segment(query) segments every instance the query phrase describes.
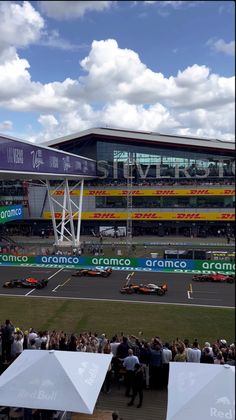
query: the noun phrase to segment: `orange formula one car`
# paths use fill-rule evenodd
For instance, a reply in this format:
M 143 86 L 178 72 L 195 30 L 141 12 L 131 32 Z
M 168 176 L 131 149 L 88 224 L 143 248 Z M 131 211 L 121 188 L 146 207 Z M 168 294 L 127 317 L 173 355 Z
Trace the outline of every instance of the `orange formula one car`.
M 101 269 L 80 269 L 73 273 L 72 276 L 82 276 L 99 277 L 107 277 L 111 275 L 112 271 L 112 269 L 110 268 L 108 268 L 103 270 Z
M 141 284 L 137 285 L 133 284 L 126 285 L 120 289 L 120 293 L 125 294 L 131 294 L 135 293 L 137 294 L 152 295 L 156 295 L 161 296 L 165 294 L 167 292 L 168 288 L 167 284 L 164 284 L 159 286 L 155 284 Z

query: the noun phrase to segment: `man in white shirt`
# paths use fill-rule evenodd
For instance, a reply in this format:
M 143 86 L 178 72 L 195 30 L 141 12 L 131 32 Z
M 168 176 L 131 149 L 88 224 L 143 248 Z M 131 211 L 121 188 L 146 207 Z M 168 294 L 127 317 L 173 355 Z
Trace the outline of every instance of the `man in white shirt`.
M 201 350 L 199 349 L 198 342 L 196 341 L 194 341 L 192 346 L 192 350 L 190 354 L 189 355 L 188 362 L 196 363 L 200 363 L 201 354 Z
M 38 335 L 34 329 L 32 328 L 30 328 L 28 336 L 28 349 L 31 349 L 31 341 L 36 339 L 38 336 Z
M 172 352 L 169 347 L 169 343 L 165 343 L 162 350 L 162 360 L 163 378 L 163 387 L 166 388 L 167 388 L 168 384 L 169 374 L 169 364 L 172 360 Z

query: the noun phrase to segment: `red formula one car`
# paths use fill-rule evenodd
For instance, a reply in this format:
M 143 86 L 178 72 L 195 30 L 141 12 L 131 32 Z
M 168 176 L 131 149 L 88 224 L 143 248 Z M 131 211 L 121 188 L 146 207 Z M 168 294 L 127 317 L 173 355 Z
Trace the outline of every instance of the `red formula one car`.
M 219 282 L 234 283 L 235 281 L 235 276 L 231 275 L 226 275 L 217 273 L 217 274 L 207 274 L 194 275 L 192 278 L 193 281 L 204 282 Z
M 15 288 L 13 287 L 20 288 L 33 288 L 40 289 L 46 287 L 48 283 L 48 280 L 42 279 L 44 280 L 40 280 L 33 277 L 26 277 L 28 278 L 19 279 L 15 279 L 8 281 L 6 281 L 3 285 L 3 287 L 8 288 Z
M 125 294 L 131 294 L 135 293 L 137 294 L 152 295 L 156 295 L 161 296 L 165 294 L 167 292 L 168 288 L 167 284 L 164 284 L 159 286 L 155 284 L 141 284 L 137 285 L 133 284 L 128 284 L 130 285 L 126 285 L 120 289 L 120 293 Z
M 108 268 L 103 270 L 101 269 L 80 269 L 73 273 L 72 276 L 82 276 L 99 277 L 107 277 L 111 275 L 112 271 L 112 269 L 110 268 Z

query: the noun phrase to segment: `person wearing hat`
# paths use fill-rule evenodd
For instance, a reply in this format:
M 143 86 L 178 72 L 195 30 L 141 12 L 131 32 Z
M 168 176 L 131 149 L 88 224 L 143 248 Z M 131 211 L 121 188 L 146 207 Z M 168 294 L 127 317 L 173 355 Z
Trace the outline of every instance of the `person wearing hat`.
M 131 399 L 129 403 L 126 405 L 131 406 L 134 404 L 135 399 L 138 394 L 139 397 L 139 402 L 137 406 L 137 408 L 140 408 L 142 406 L 143 400 L 143 384 L 144 380 L 142 366 L 138 363 L 136 363 L 134 367 L 134 373 L 132 383 L 133 394 Z

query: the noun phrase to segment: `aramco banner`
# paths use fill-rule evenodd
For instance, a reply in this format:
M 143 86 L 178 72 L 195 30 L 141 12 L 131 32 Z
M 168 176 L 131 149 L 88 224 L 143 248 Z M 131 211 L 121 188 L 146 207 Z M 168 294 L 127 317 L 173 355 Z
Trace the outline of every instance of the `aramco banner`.
M 23 218 L 23 206 L 21 205 L 15 205 L 13 206 L 0 206 L 0 223 L 3 223 L 14 220 L 21 219 Z
M 68 255 L 33 256 L 25 255 L 20 255 L 0 254 L 0 266 L 17 266 L 28 267 L 32 266 L 58 268 L 62 267 L 72 269 L 76 269 L 84 267 L 101 268 L 111 267 L 113 270 L 130 271 L 170 272 L 183 273 L 202 273 L 207 274 L 214 273 L 235 274 L 235 261 L 214 261 L 171 259 L 143 258 L 111 257 L 92 256 L 92 257 Z

